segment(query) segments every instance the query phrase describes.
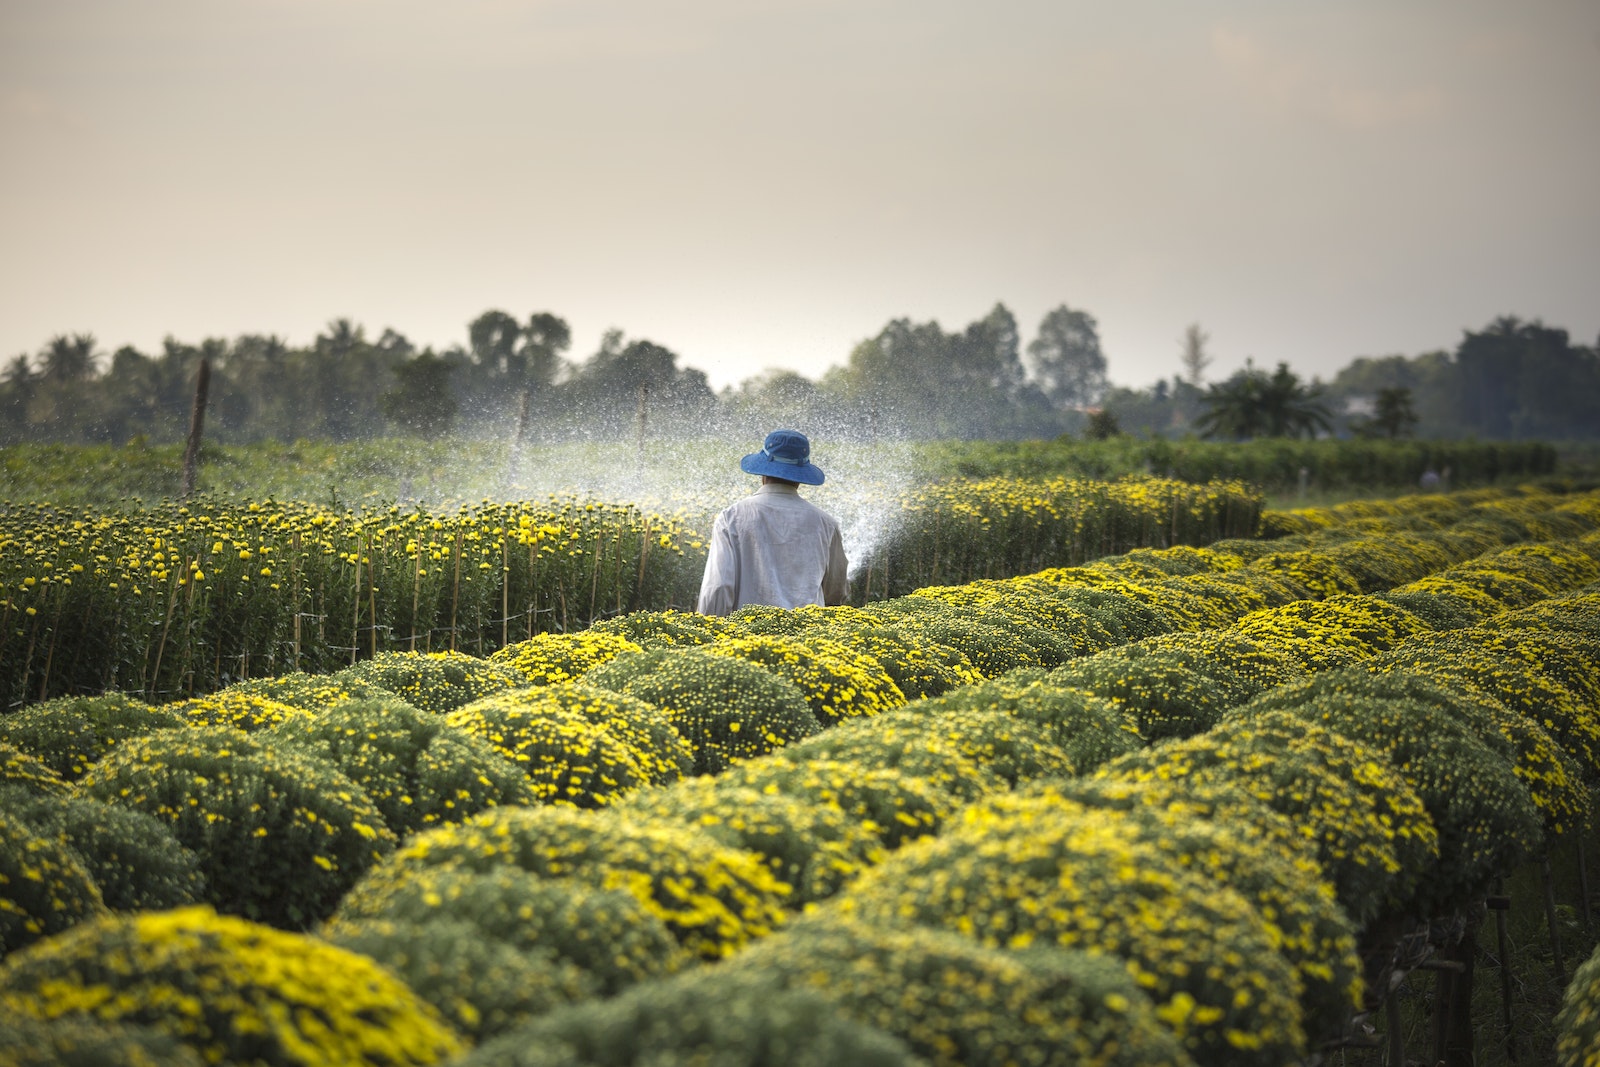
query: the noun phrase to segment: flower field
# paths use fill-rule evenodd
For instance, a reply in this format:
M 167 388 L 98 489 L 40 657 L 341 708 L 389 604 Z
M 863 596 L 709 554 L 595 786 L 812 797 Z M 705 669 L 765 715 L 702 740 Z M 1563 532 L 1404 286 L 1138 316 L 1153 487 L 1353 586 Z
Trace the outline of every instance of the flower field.
M 665 513 L 571 496 L 532 502 L 464 505 L 453 510 L 333 509 L 302 503 L 216 501 L 116 507 L 28 505 L 0 507 L 0 705 L 113 689 L 157 699 L 211 692 L 231 682 L 300 671 L 326 673 L 388 651 L 459 651 L 481 656 L 542 633 L 579 630 L 600 619 L 645 609 L 692 608 L 705 560 L 704 539 L 718 503 Z M 978 483 L 948 483 L 856 501 L 885 532 L 859 555 L 855 599 L 879 598 L 929 584 L 1014 575 L 1137 547 L 1195 544 L 1255 533 L 1262 497 L 1241 483 L 1194 484 L 1154 478 L 1106 482 L 999 479 Z
M 135 528 L 133 517 L 25 511 L 0 560 L 28 559 L 33 586 L 8 576 L 5 659 L 30 663 L 0 729 L 0 1014 L 0 1063 L 49 1063 L 89 1048 L 103 1062 L 571 1064 L 1373 1064 L 1373 1028 L 1427 968 L 1471 961 L 1503 879 L 1593 839 L 1592 789 L 1600 779 L 1600 495 L 1490 489 L 1267 515 L 1270 538 L 1237 537 L 1228 509 L 1259 510 L 1244 492 L 1131 482 L 1122 490 L 996 481 L 969 496 L 936 486 L 904 502 L 923 538 L 878 557 L 876 594 L 840 608 L 749 609 L 715 620 L 648 599 L 697 568 L 689 522 L 567 505 L 584 533 L 534 539 L 530 564 L 560 575 L 554 602 L 510 569 L 512 532 L 566 527 L 532 506 L 468 508 L 455 518 L 211 507 Z M 1576 1065 L 1600 1054 L 1600 969 L 1578 966 L 1546 1056 Z M 76 649 L 130 581 L 168 642 L 129 624 L 108 644 Z M 584 594 L 607 610 L 570 608 L 565 627 L 534 624 L 567 601 Z M 38 698 L 70 663 L 78 695 Z M 436 625 L 446 605 L 477 628 Z M 899 575 L 937 575 L 902 592 Z

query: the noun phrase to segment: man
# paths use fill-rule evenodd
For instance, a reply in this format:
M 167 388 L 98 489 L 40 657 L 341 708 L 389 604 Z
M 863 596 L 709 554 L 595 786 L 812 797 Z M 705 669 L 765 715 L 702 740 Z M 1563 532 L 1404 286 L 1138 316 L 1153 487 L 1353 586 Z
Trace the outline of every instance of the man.
M 697 609 L 701 614 L 726 616 L 739 607 L 754 604 L 790 607 L 842 603 L 847 593 L 847 563 L 837 520 L 798 495 L 799 484 L 821 485 L 825 473 L 810 462 L 810 444 L 804 433 L 778 429 L 767 436 L 761 451 L 744 456 L 739 465 L 744 472 L 762 477 L 757 492 L 723 510 L 715 519 Z

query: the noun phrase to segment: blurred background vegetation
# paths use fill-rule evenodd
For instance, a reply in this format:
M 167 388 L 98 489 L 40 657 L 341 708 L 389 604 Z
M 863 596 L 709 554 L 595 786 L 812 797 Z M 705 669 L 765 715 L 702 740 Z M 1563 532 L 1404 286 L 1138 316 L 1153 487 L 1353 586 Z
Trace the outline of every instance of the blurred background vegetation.
M 1302 379 L 1282 361 L 1269 370 L 1253 361 L 1223 380 L 1208 381 L 1209 338 L 1196 323 L 1176 342 L 1173 376 L 1139 389 L 1111 384 L 1094 316 L 1063 304 L 1045 315 L 1026 345 L 1014 314 L 998 303 L 985 317 L 951 332 L 934 322 L 894 319 L 816 381 L 786 370 L 771 370 L 717 392 L 700 371 L 660 344 L 611 330 L 588 357 L 571 358 L 568 322 L 547 310 L 522 318 L 490 309 L 468 324 L 465 341 L 442 350 L 420 349 L 392 328 L 374 337 L 347 319 L 334 320 L 309 346 L 296 347 L 277 336 L 250 335 L 188 343 L 169 337 L 155 354 L 124 346 L 108 353 L 91 334 L 60 335 L 0 366 L 0 443 L 172 443 L 186 434 L 198 364 L 206 359 L 212 374 L 205 433 L 212 442 L 362 441 L 387 436 L 533 442 L 647 436 L 748 436 L 780 424 L 840 435 L 904 439 L 1049 439 L 1054 437 L 1237 440 L 1308 437 L 1600 441 L 1600 358 L 1596 347 L 1573 343 L 1565 330 L 1507 316 L 1464 334 L 1452 350 L 1356 359 L 1327 381 Z

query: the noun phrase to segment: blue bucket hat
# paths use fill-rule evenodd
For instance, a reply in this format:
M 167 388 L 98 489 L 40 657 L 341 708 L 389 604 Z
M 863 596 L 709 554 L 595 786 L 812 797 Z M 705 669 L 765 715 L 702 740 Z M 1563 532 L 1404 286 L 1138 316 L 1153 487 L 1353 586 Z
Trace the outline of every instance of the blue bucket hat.
M 823 485 L 825 476 L 822 470 L 809 462 L 810 446 L 808 438 L 800 432 L 780 429 L 767 434 L 761 451 L 745 455 L 740 462 L 741 471 L 754 475 L 764 475 L 810 485 Z

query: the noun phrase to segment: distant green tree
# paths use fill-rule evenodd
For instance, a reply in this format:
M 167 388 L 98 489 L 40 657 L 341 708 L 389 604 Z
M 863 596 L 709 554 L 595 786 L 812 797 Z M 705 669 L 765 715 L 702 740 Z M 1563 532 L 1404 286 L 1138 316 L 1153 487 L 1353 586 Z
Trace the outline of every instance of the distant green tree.
M 1321 388 L 1318 384 L 1306 385 L 1281 361 L 1270 376 L 1248 360 L 1246 366 L 1225 381 L 1212 386 L 1202 398 L 1206 411 L 1196 424 L 1206 436 L 1234 439 L 1313 436 L 1318 432 L 1331 432 L 1331 415 L 1321 398 Z
M 1075 408 L 1096 404 L 1107 388 L 1107 363 L 1101 347 L 1096 320 L 1086 312 L 1073 310 L 1064 304 L 1047 313 L 1041 321 L 1037 334 L 1027 348 L 1030 369 L 1044 394 L 1058 409 Z
M 1181 359 L 1184 370 L 1184 379 L 1191 385 L 1198 388 L 1202 385 L 1205 371 L 1214 359 L 1205 349 L 1210 337 L 1201 328 L 1197 322 L 1187 326 L 1181 342 L 1182 348 Z
M 1103 408 L 1090 412 L 1085 430 L 1085 434 L 1090 440 L 1103 441 L 1121 435 L 1121 430 L 1116 415 L 1108 409 Z
M 1378 390 L 1375 400 L 1375 409 L 1370 425 L 1374 435 L 1394 439 L 1411 436 L 1419 420 L 1412 402 L 1412 391 L 1405 387 L 1391 387 Z
M 381 396 L 381 408 L 386 419 L 403 432 L 428 439 L 441 437 L 452 429 L 459 406 L 450 389 L 451 365 L 429 349 L 390 368 L 397 384 Z

